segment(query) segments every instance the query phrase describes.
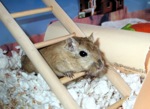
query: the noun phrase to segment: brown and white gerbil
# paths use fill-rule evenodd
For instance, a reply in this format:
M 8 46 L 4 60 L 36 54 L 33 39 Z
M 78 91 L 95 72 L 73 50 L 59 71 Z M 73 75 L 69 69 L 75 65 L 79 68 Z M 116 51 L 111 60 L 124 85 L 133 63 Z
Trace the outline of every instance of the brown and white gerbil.
M 84 71 L 88 74 L 86 75 L 95 76 L 99 75 L 103 69 L 104 67 L 104 61 L 103 61 L 101 52 L 98 45 L 96 45 L 93 41 L 93 33 L 91 36 L 87 37 L 75 37 L 69 38 L 65 40 L 43 48 L 39 49 L 39 51 L 48 64 L 56 75 L 60 77 L 63 76 L 73 77 L 74 75 L 74 73 Z M 26 71 L 30 73 L 37 71 L 36 69 L 27 56 L 26 55 L 22 57 L 22 68 Z

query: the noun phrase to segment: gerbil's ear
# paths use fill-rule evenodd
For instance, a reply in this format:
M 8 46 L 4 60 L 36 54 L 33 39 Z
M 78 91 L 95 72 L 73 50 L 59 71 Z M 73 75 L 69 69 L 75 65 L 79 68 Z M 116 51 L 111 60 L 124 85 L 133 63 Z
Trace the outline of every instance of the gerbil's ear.
M 94 43 L 94 46 L 95 44 L 98 48 L 100 46 L 99 37 Z
M 94 43 L 94 38 L 93 33 L 87 38 Z
M 79 43 L 73 38 L 69 38 L 66 40 L 66 44 L 65 48 L 70 51 L 74 51 L 77 50 L 77 49 L 79 45 Z

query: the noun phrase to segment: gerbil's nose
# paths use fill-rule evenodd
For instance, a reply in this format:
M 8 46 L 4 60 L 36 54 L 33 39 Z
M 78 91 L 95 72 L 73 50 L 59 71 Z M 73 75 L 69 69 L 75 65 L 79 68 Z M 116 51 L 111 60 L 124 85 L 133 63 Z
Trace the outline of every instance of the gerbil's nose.
M 100 65 L 104 64 L 103 63 L 99 58 L 98 63 Z
M 98 63 L 98 68 L 100 69 L 103 65 L 102 59 L 101 61 L 99 58 Z

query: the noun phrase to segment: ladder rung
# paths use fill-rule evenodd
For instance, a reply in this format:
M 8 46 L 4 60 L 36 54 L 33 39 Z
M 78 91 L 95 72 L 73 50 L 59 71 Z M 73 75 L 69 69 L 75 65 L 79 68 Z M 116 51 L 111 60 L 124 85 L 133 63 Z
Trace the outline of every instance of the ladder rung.
M 85 72 L 77 72 L 79 73 L 75 73 L 73 78 L 68 77 L 64 77 L 60 78 L 61 83 L 64 84 L 68 83 L 76 79 L 85 75 Z
M 74 33 L 69 34 L 64 36 L 58 37 L 60 38 L 56 38 L 49 40 L 45 41 L 34 44 L 37 49 L 40 48 L 53 44 L 64 40 L 70 37 L 76 36 L 76 34 Z
M 126 97 L 125 97 L 113 104 L 108 107 L 107 109 L 118 109 L 123 103 L 123 102 L 129 98 L 127 95 Z
M 52 6 L 44 8 L 42 8 L 31 10 L 19 12 L 13 13 L 11 15 L 13 18 L 17 18 L 31 15 L 42 13 L 52 11 Z

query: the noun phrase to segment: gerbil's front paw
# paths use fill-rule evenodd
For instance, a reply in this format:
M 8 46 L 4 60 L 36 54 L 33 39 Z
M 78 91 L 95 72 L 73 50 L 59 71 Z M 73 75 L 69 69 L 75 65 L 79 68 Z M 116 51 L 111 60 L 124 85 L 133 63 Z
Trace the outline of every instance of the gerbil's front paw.
M 68 77 L 73 78 L 74 76 L 73 71 L 67 71 L 69 72 L 65 72 L 64 75 Z

